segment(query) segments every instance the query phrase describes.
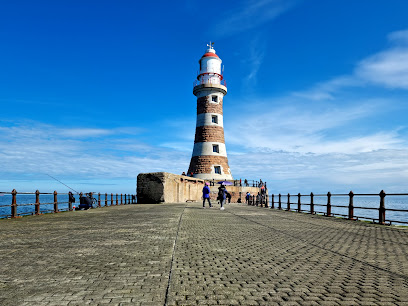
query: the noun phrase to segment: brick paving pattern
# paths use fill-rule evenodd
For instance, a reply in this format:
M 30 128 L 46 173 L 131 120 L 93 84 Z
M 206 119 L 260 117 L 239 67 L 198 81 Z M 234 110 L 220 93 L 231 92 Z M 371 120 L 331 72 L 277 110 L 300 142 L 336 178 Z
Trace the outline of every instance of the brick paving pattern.
M 408 230 L 364 223 L 235 204 L 227 205 L 225 212 L 215 208 L 201 209 L 201 203 L 121 206 L 0 221 L 0 305 L 203 305 L 408 305 Z

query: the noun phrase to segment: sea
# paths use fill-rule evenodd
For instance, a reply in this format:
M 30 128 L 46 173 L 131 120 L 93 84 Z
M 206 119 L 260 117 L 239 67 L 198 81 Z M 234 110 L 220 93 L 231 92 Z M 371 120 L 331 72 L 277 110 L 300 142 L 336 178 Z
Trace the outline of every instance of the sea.
M 401 225 L 408 226 L 408 196 L 387 195 L 385 198 L 385 205 L 386 209 L 394 209 L 386 211 L 386 221 L 390 222 L 394 225 Z M 380 203 L 380 196 L 354 196 L 354 215 L 363 220 L 378 220 L 379 213 L 378 210 Z M 17 202 L 18 206 L 17 211 L 17 215 L 32 215 L 35 211 L 35 194 L 17 194 Z M 331 196 L 332 213 L 338 216 L 344 216 L 348 214 L 348 210 L 349 196 Z M 6 194 L 0 193 L 0 218 L 6 218 L 10 216 L 11 212 L 11 204 L 12 198 L 11 194 Z M 54 200 L 53 194 L 40 194 L 40 213 L 47 213 L 53 212 L 54 208 L 53 202 Z M 327 196 L 314 196 L 315 211 L 320 214 L 324 214 L 326 211 Z M 58 194 L 58 209 L 61 211 L 68 211 L 68 194 Z M 306 196 L 302 196 L 302 210 L 310 211 L 310 197 Z M 297 197 L 293 194 L 290 199 L 291 201 L 291 210 L 297 209 Z M 281 199 L 282 203 L 282 208 L 286 210 L 287 204 L 287 196 L 283 195 Z M 74 195 L 77 201 L 73 205 L 78 205 L 79 201 L 78 195 Z M 104 198 L 102 195 L 101 204 L 104 205 Z M 275 207 L 277 207 L 277 198 L 275 195 Z M 372 208 L 374 209 L 362 209 L 356 207 Z M 108 197 L 108 203 L 110 206 L 110 197 Z M 337 206 L 346 206 L 344 207 L 335 207 Z
M 399 225 L 408 226 L 408 195 L 387 195 L 385 198 L 385 206 L 386 210 L 385 217 L 387 223 L 391 222 L 392 225 Z M 361 220 L 378 221 L 379 215 L 380 198 L 378 195 L 372 196 L 355 196 L 353 198 L 354 216 Z M 349 195 L 339 196 L 335 196 L 331 195 L 331 211 L 335 216 L 344 217 L 348 215 Z M 326 213 L 327 196 L 318 196 L 314 195 L 314 212 L 322 215 Z M 310 196 L 301 196 L 301 210 L 310 211 Z M 291 210 L 297 209 L 297 196 L 292 194 L 290 198 L 291 206 Z M 282 209 L 287 209 L 287 195 L 281 195 Z M 275 194 L 275 209 L 277 206 L 277 197 Z

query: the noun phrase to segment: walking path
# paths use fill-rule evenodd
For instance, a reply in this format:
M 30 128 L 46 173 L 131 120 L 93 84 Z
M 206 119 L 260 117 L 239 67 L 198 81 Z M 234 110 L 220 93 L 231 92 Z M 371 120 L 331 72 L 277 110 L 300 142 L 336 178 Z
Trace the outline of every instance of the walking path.
M 202 209 L 199 203 L 153 205 L 128 205 L 0 221 L 0 305 L 82 305 L 86 304 L 147 305 L 408 305 L 408 230 L 364 223 L 235 204 L 227 205 L 224 212 L 216 208 Z

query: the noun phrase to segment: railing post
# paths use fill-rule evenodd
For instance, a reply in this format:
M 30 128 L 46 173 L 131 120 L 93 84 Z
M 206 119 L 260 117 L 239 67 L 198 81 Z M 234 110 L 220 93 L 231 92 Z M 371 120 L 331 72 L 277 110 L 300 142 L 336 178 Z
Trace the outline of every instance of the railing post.
M 101 207 L 101 195 L 99 191 L 98 196 L 98 207 Z
M 116 205 L 118 205 L 118 194 L 116 194 Z
M 289 192 L 287 196 L 288 198 L 287 207 L 287 211 L 290 211 L 290 195 Z
M 106 192 L 105 195 L 105 207 L 108 206 L 108 197 Z
M 380 195 L 379 193 L 380 199 L 379 216 L 379 223 L 383 225 L 385 224 L 385 198 L 386 194 L 383 189 L 382 191 L 381 189 Z
M 11 213 L 11 218 L 17 218 L 17 203 L 16 198 L 17 192 L 14 188 L 12 191 L 12 196 Z
M 282 205 L 281 200 L 281 195 L 279 192 L 278 198 L 279 196 L 278 205 L 278 209 L 281 210 L 282 208 L 281 203 Z
M 123 203 L 123 196 L 121 193 L 120 200 L 120 205 L 124 204 Z
M 128 203 L 127 202 L 127 196 L 128 195 L 124 194 L 124 204 Z
M 111 195 L 111 206 L 114 205 L 113 194 L 112 192 Z
M 35 208 L 35 215 L 40 215 L 40 194 L 39 190 L 36 190 L 35 195 L 36 195 Z
M 274 203 L 274 194 L 272 194 L 271 201 L 271 208 L 274 209 L 275 208 Z
M 302 194 L 298 193 L 298 204 L 297 202 L 298 206 L 298 209 L 297 209 L 300 214 L 301 210 L 301 195 Z
M 59 212 L 58 207 L 57 192 L 58 191 L 54 191 L 54 213 L 58 213 Z
M 313 214 L 314 214 L 314 196 L 313 192 L 311 192 L 310 197 L 310 213 Z
M 353 220 L 354 220 L 354 208 L 353 201 L 354 193 L 351 191 L 350 190 L 349 196 L 349 200 L 348 215 L 348 219 Z
M 331 216 L 331 194 L 329 191 L 327 194 L 327 216 Z

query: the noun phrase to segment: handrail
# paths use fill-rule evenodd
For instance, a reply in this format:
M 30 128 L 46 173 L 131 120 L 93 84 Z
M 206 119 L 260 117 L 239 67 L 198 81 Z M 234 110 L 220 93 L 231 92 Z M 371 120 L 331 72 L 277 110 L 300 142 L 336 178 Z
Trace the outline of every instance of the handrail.
M 400 218 L 394 214 L 394 217 L 386 217 L 386 211 L 391 212 L 408 213 L 408 199 L 406 208 L 385 207 L 385 198 L 404 196 L 408 196 L 408 193 L 385 193 L 382 189 L 379 193 L 354 193 L 351 191 L 347 194 L 340 193 L 332 194 L 329 192 L 326 194 L 299 194 L 293 195 L 287 194 L 287 203 L 282 200 L 283 194 L 270 194 L 271 202 L 270 208 L 281 210 L 283 209 L 290 211 L 304 212 L 312 214 L 321 214 L 328 217 L 341 216 L 350 220 L 369 220 L 382 225 L 396 223 L 408 225 L 408 215 L 404 218 Z M 369 206 L 354 205 L 354 201 L 355 197 L 378 197 L 379 205 L 375 207 Z M 363 211 L 378 211 L 378 218 L 365 213 L 361 216 L 355 214 L 355 209 Z M 327 200 L 325 204 L 319 203 L 315 203 L 316 197 L 326 197 Z M 337 198 L 339 202 L 339 198 L 344 198 L 344 205 L 337 203 L 333 204 L 333 198 Z M 347 209 L 347 214 L 343 214 L 338 211 L 333 213 L 333 208 L 338 209 Z M 316 211 L 315 206 L 320 207 L 326 207 L 325 211 Z M 297 197 L 297 203 L 291 202 L 290 200 L 291 196 Z M 309 197 L 311 201 L 307 202 L 302 201 L 305 197 Z M 296 208 L 292 208 L 290 204 L 297 204 Z M 301 208 L 303 207 L 308 207 L 307 210 Z M 279 204 L 276 209 L 275 204 Z M 278 201 L 274 200 L 277 198 L 279 199 Z M 282 206 L 286 204 L 286 208 Z
M 47 192 L 39 192 L 38 190 L 35 192 L 17 192 L 15 189 L 10 192 L 0 192 L 0 219 L 3 218 L 17 218 L 26 215 L 40 215 L 44 213 L 58 213 L 64 211 L 73 211 L 75 208 L 75 202 L 72 201 L 68 195 L 71 193 L 59 193 L 55 190 L 53 193 Z M 122 205 L 131 204 L 136 204 L 136 195 L 130 194 L 120 194 L 120 205 L 117 193 L 114 200 L 114 193 L 104 193 L 104 206 Z M 101 193 L 97 194 L 98 199 L 94 198 L 95 192 L 89 192 L 90 197 L 95 199 L 96 207 L 101 207 Z M 4 195 L 11 195 L 10 204 L 4 204 L 5 200 L 1 200 Z M 21 199 L 19 195 L 28 196 L 32 196 L 25 200 Z M 75 196 L 80 197 L 84 194 L 82 192 Z M 40 195 L 44 201 L 40 201 Z M 48 198 L 45 201 L 44 196 Z M 7 207 L 9 208 L 7 213 Z

